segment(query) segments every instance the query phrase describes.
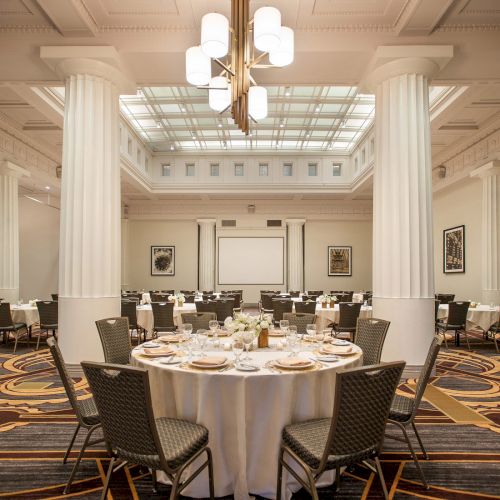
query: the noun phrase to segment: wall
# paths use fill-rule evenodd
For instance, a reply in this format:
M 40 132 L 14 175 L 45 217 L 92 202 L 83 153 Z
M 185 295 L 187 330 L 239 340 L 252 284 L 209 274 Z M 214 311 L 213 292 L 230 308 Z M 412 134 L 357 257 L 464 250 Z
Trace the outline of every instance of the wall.
M 19 201 L 20 273 L 20 298 L 27 300 L 36 298 L 41 299 L 51 299 L 50 294 L 58 292 L 58 266 L 59 244 L 59 209 L 44 204 L 38 203 L 21 195 Z
M 307 221 L 305 227 L 305 288 L 316 289 L 322 289 L 326 292 L 332 290 L 372 290 L 372 221 Z M 327 261 L 327 247 L 332 245 L 347 246 L 352 246 L 352 277 L 328 276 Z
M 482 182 L 477 179 L 466 178 L 450 187 L 435 193 L 433 202 L 434 218 L 434 248 L 435 270 L 435 287 L 436 293 L 454 293 L 457 299 L 480 301 L 482 296 L 481 273 L 481 216 Z M 465 224 L 465 273 L 447 274 L 443 273 L 443 230 Z
M 195 221 L 130 220 L 128 220 L 128 250 L 126 254 L 129 260 L 126 264 L 128 271 L 128 284 L 130 289 L 173 289 L 178 290 L 182 288 L 189 289 L 197 288 L 198 265 L 197 261 L 198 243 L 198 227 Z M 150 267 L 151 245 L 175 246 L 175 276 L 151 276 Z

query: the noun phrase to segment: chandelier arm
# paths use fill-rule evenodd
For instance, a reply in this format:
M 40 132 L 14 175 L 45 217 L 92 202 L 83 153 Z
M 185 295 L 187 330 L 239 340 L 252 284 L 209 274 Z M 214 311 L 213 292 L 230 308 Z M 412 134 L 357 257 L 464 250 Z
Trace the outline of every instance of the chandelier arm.
M 216 58 L 213 60 L 227 72 L 233 76 L 235 76 L 235 72 L 229 67 L 217 58 Z
M 248 64 L 248 68 L 251 69 L 251 68 L 256 66 L 267 54 L 268 56 L 268 52 L 261 53 L 258 57 L 253 60 Z
M 253 85 L 257 85 L 257 83 L 251 74 L 249 74 L 249 78 Z

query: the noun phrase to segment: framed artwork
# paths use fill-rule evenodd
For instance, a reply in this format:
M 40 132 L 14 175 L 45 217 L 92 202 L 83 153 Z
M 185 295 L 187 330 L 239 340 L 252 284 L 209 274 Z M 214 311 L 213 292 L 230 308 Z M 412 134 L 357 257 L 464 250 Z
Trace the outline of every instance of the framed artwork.
M 151 246 L 151 275 L 156 276 L 175 276 L 175 246 Z
M 352 246 L 328 246 L 328 276 L 352 276 Z
M 465 273 L 465 225 L 455 227 L 443 230 L 443 273 Z

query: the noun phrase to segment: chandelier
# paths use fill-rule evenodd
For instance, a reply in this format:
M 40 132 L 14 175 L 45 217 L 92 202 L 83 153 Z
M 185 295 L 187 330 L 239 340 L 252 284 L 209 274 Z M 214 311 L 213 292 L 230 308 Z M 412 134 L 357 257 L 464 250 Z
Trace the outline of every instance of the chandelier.
M 273 7 L 262 7 L 255 11 L 253 20 L 249 20 L 249 0 L 231 0 L 231 24 L 224 15 L 217 13 L 209 13 L 202 16 L 201 29 L 201 45 L 189 48 L 186 52 L 186 78 L 189 83 L 198 87 L 208 89 L 208 99 L 210 108 L 222 114 L 230 108 L 233 120 L 242 132 L 249 135 L 249 120 L 256 122 L 266 117 L 268 112 L 267 89 L 258 85 L 250 72 L 252 68 L 266 68 L 287 66 L 294 61 L 294 33 L 292 29 L 281 25 L 281 12 Z M 221 68 L 221 74 L 212 77 L 212 58 Z M 268 56 L 269 64 L 261 63 Z

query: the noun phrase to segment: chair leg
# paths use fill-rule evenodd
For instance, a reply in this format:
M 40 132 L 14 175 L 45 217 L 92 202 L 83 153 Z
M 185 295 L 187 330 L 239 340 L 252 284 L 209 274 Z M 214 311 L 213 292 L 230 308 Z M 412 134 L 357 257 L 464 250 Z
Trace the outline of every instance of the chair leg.
M 429 460 L 429 457 L 424 447 L 420 436 L 418 432 L 414 421 L 412 420 L 411 424 L 418 441 L 419 445 L 421 449 L 425 460 Z
M 414 451 L 413 447 L 411 443 L 408 435 L 404 426 L 399 424 L 398 425 L 402 431 L 405 439 L 407 443 L 410 453 L 417 468 L 419 474 L 421 478 L 422 482 L 426 489 L 430 488 L 429 487 L 426 480 L 417 457 Z
M 385 500 L 388 500 L 388 493 L 386 485 L 381 466 L 380 462 L 378 457 L 375 457 L 375 463 L 380 482 L 381 483 L 384 496 Z
M 335 491 L 337 494 L 340 490 L 341 471 L 340 466 L 338 466 L 336 467 L 335 486 Z
M 176 474 L 172 482 L 172 486 L 171 493 L 169 499 L 170 500 L 176 500 L 178 497 L 178 488 L 181 477 L 181 473 L 177 473 L 179 474 Z
M 16 353 L 17 347 L 19 336 L 19 331 L 15 331 L 14 333 L 15 339 L 15 343 L 13 353 L 14 354 Z
M 114 462 L 116 461 L 116 457 L 112 457 L 109 465 L 107 473 L 106 478 L 101 496 L 101 500 L 105 500 L 106 499 L 109 488 L 109 484 L 110 480 L 113 470 Z
M 64 465 L 67 461 L 68 457 L 70 453 L 74 443 L 77 435 L 79 431 L 81 426 L 79 422 L 78 424 L 65 454 L 63 459 L 63 463 Z
M 63 495 L 69 493 L 74 477 L 75 476 L 82 458 L 90 440 L 91 435 L 96 429 L 100 427 L 100 424 L 97 424 L 89 429 L 87 435 L 74 465 L 66 486 L 64 490 Z
M 210 448 L 207 447 L 205 450 L 207 454 L 208 461 L 208 465 L 209 483 L 210 500 L 214 500 L 215 499 L 214 486 L 213 465 L 212 454 Z
M 470 345 L 468 336 L 465 327 L 463 331 L 465 337 L 468 348 L 469 352 L 470 350 Z
M 499 350 L 497 341 L 496 337 L 496 333 L 493 333 L 493 338 L 495 346 L 496 352 L 499 353 Z
M 40 339 L 41 335 L 41 329 L 39 329 L 38 334 L 36 348 L 35 350 L 38 350 L 39 348 Z M 48 336 L 48 330 L 46 331 L 47 333 L 47 338 Z
M 276 496 L 276 500 L 281 500 L 282 480 L 283 467 L 282 464 L 283 459 L 284 451 L 282 447 L 280 447 L 280 449 L 278 461 L 278 468 L 277 483 Z
M 157 484 L 157 473 L 155 469 L 152 469 L 151 473 L 152 477 L 152 482 L 153 486 L 152 490 L 154 494 L 156 494 L 158 493 Z

